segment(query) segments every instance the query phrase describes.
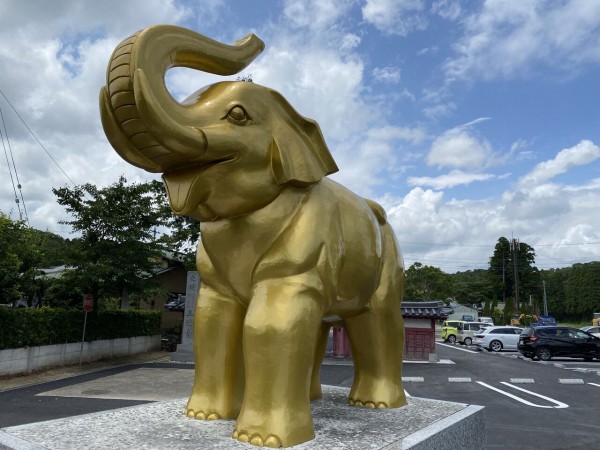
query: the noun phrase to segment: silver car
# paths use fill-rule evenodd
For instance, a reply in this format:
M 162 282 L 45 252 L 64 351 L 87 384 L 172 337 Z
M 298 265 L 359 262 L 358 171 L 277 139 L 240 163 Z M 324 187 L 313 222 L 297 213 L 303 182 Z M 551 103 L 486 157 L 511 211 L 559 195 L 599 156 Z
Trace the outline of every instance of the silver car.
M 486 327 L 492 326 L 488 323 L 482 322 L 461 322 L 458 326 L 457 341 L 459 344 L 466 345 L 472 345 L 473 341 L 473 337 L 477 334 L 480 329 Z
M 502 350 L 507 350 L 518 351 L 517 347 L 522 329 L 518 327 L 510 326 L 493 326 L 478 331 L 474 336 L 474 344 L 489 351 L 498 352 Z
M 600 337 L 600 326 L 584 326 L 579 329 L 587 332 L 597 337 Z

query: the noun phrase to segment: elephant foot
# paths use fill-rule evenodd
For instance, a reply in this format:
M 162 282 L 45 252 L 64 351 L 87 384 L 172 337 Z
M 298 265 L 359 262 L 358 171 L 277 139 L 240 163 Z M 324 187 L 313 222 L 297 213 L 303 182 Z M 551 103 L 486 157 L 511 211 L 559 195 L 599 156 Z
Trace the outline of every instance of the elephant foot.
M 377 403 L 370 401 L 354 400 L 350 398 L 347 403 L 351 406 L 356 406 L 369 408 L 374 409 L 385 409 L 390 407 L 384 402 L 379 402 Z
M 235 411 L 228 407 L 216 401 L 210 401 L 207 396 L 192 394 L 185 409 L 185 416 L 199 420 L 210 420 L 233 419 L 237 417 L 239 411 Z
M 195 410 L 190 408 L 186 408 L 185 413 L 186 417 L 193 418 L 199 420 L 219 420 L 223 418 L 217 413 L 208 413 L 204 411 L 200 410 Z
M 351 389 L 348 401 L 349 405 L 354 406 L 378 409 L 391 408 L 398 408 L 407 405 L 405 393 L 401 383 L 380 380 L 369 383 L 361 383 Z
M 249 435 L 247 433 L 243 432 L 234 431 L 232 435 L 233 438 L 241 442 L 246 443 L 260 447 L 278 448 L 282 447 L 281 441 L 278 437 L 273 435 L 269 435 L 266 439 L 257 434 Z
M 308 441 L 315 437 L 313 427 L 312 418 L 309 407 L 306 414 L 299 414 L 295 410 L 290 414 L 258 413 L 246 414 L 242 413 L 236 424 L 232 437 L 238 441 L 261 447 L 279 448 L 280 447 L 288 447 Z M 244 420 L 246 416 L 250 420 Z

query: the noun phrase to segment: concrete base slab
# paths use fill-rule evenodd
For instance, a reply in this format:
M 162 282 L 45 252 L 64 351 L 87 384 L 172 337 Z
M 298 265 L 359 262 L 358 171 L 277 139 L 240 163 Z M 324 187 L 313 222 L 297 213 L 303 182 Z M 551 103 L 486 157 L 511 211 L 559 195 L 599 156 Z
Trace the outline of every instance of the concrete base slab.
M 347 406 L 348 389 L 324 386 L 323 399 L 312 402 L 312 407 L 316 437 L 311 441 L 289 448 L 298 449 L 341 449 L 350 450 L 377 449 L 448 450 L 457 448 L 479 450 L 486 447 L 484 407 L 411 397 L 405 408 L 380 410 Z M 200 421 L 187 418 L 183 415 L 186 399 L 178 399 L 67 418 L 0 429 L 0 448 L 15 450 L 78 450 L 82 448 L 91 449 L 171 449 L 176 450 L 201 449 L 250 449 L 255 447 L 231 439 L 235 421 Z

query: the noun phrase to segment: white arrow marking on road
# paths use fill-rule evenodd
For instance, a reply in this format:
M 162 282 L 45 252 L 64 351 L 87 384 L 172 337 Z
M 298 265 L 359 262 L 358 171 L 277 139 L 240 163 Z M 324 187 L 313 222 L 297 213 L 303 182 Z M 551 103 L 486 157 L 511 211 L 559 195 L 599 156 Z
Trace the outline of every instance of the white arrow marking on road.
M 517 396 L 512 394 L 489 385 L 480 381 L 476 382 L 481 385 L 520 402 L 527 405 L 540 408 L 554 408 L 558 409 L 563 408 L 568 408 L 569 405 L 550 398 L 527 390 L 511 384 L 506 382 L 500 382 L 502 384 L 529 394 L 543 399 L 555 404 L 556 406 L 539 405 L 528 401 Z

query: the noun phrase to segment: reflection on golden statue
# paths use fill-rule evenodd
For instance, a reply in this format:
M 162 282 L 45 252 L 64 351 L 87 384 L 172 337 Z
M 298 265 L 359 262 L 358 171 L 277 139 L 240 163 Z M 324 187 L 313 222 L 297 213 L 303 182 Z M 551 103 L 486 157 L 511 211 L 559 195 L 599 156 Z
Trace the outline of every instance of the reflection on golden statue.
M 291 446 L 314 438 L 310 401 L 321 396 L 319 372 L 332 320 L 342 320 L 349 334 L 355 365 L 355 376 L 348 404 L 373 408 L 396 408 L 407 404 L 401 381 L 403 324 L 400 308 L 404 278 L 402 257 L 382 207 L 360 197 L 325 176 L 338 170 L 316 122 L 300 116 L 279 93 L 250 82 L 220 82 L 198 91 L 180 105 L 168 94 L 163 76 L 170 67 L 183 66 L 220 75 L 237 74 L 263 50 L 263 42 L 253 34 L 231 47 L 179 27 L 161 25 L 147 28 L 120 43 L 109 62 L 107 82 L 100 95 L 102 122 L 108 139 L 119 154 L 129 163 L 151 172 L 162 172 L 172 209 L 176 214 L 193 216 L 202 222 L 196 265 L 203 279 L 194 322 L 195 380 L 186 411 L 187 416 L 204 420 L 237 418 L 233 437 L 243 442 L 270 447 Z

